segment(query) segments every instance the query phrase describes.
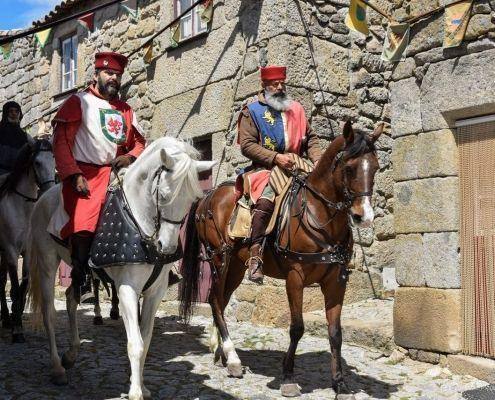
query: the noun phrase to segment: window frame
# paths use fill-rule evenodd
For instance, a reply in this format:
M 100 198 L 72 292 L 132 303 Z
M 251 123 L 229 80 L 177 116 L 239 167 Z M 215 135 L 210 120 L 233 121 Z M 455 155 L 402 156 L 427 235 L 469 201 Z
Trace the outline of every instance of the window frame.
M 203 23 L 200 16 L 200 9 L 198 4 L 196 7 L 187 14 L 180 20 L 179 25 L 180 35 L 179 44 L 186 42 L 197 37 L 200 37 L 209 32 L 210 28 L 210 23 Z M 191 18 L 190 27 L 191 34 L 187 36 L 183 36 L 183 20 L 187 18 Z M 174 12 L 174 18 L 177 18 L 181 13 L 181 0 L 173 0 Z M 186 7 L 189 7 L 197 0 L 188 0 L 190 4 Z M 198 21 L 201 27 L 198 30 Z
M 78 50 L 78 35 L 74 33 L 61 39 L 60 40 L 61 45 L 60 48 L 61 61 L 60 78 L 61 76 L 60 83 L 61 93 L 66 92 L 76 88 L 77 84 L 77 76 L 78 66 L 77 62 Z M 65 71 L 66 60 L 65 56 L 66 54 L 65 50 L 66 43 L 70 43 L 70 50 L 69 71 Z M 66 80 L 65 79 L 68 74 L 69 77 L 67 87 L 66 84 Z

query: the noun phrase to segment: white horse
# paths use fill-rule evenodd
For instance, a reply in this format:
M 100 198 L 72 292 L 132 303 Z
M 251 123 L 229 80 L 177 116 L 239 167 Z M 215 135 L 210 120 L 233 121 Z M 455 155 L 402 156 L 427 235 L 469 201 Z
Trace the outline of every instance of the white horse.
M 198 173 L 213 168 L 215 161 L 197 161 L 199 154 L 191 145 L 171 137 L 163 137 L 151 143 L 123 175 L 123 190 L 133 216 L 143 234 L 152 238 L 156 247 L 163 255 L 175 253 L 178 244 L 180 225 L 176 222 L 183 220 L 193 202 L 202 195 L 198 180 Z M 60 360 L 57 350 L 54 328 L 54 286 L 57 269 L 60 259 L 70 263 L 69 251 L 55 242 L 46 230 L 49 219 L 58 205 L 60 188 L 56 187 L 49 190 L 38 202 L 32 215 L 28 252 L 30 259 L 30 296 L 33 313 L 38 316 L 42 312 L 44 324 L 49 340 L 52 366 L 51 379 L 56 384 L 67 384 L 66 369 L 74 365 L 80 344 L 76 318 L 77 305 L 71 286 L 66 292 L 67 307 L 70 325 L 70 347 Z M 143 383 L 143 369 L 151 338 L 155 314 L 168 286 L 168 275 L 172 264 L 165 265 L 155 282 L 143 293 L 143 289 L 154 268 L 152 264 L 128 264 L 128 265 L 105 268 L 105 272 L 113 279 L 120 299 L 119 305 L 127 335 L 127 347 L 131 368 L 129 400 L 142 399 L 151 395 Z M 140 324 L 138 314 L 140 295 L 143 296 Z
M 43 192 L 55 184 L 55 163 L 50 142 L 44 138 L 39 140 L 31 140 L 21 148 L 11 172 L 0 177 L 0 255 L 1 259 L 0 270 L 0 302 L 2 326 L 12 328 L 12 342 L 17 343 L 25 341 L 22 329 L 22 315 L 27 284 L 27 269 L 26 260 L 23 258 L 23 280 L 20 286 L 17 269 L 19 255 L 24 252 L 29 222 L 39 191 Z M 10 316 L 6 300 L 5 288 L 8 274 L 11 282 L 12 318 Z

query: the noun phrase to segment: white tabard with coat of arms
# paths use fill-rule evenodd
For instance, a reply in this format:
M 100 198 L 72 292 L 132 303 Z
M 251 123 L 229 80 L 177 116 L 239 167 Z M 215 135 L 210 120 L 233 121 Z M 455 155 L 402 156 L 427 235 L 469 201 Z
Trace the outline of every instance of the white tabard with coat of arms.
M 94 95 L 88 92 L 81 92 L 76 94 L 81 100 L 82 121 L 76 136 L 73 151 L 74 157 L 77 161 L 100 165 L 108 164 L 115 158 L 118 146 L 124 144 L 126 140 L 126 135 L 130 127 L 124 117 L 123 113 L 117 109 L 113 109 L 109 102 Z M 134 113 L 132 113 L 132 124 L 141 132 Z

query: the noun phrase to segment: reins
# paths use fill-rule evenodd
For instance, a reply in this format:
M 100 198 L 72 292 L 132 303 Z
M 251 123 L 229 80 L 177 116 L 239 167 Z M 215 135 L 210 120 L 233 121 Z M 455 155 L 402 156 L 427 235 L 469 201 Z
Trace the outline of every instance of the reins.
M 15 182 L 15 187 L 13 182 L 9 181 L 8 177 L 0 188 L 0 198 L 4 196 L 9 189 L 5 189 L 6 186 L 11 185 L 14 187 L 9 190 L 13 193 L 23 198 L 26 202 L 30 202 L 34 203 L 38 201 L 40 197 L 39 191 L 37 197 L 31 197 L 24 194 L 20 192 L 16 189 L 18 182 Z M 29 159 L 27 163 L 26 171 L 32 167 L 32 163 L 37 154 L 41 152 L 52 152 L 51 148 L 43 148 L 40 142 L 40 146 L 36 146 L 33 150 L 33 152 Z M 55 183 L 55 179 L 51 179 L 41 182 L 39 181 L 35 169 L 34 173 L 36 184 L 40 188 L 49 183 Z
M 124 190 L 123 183 L 115 167 L 111 167 L 115 175 L 121 192 L 125 207 L 129 215 L 137 229 L 142 241 L 151 244 L 156 238 L 160 230 L 162 221 L 175 225 L 182 225 L 184 221 L 184 217 L 182 220 L 178 221 L 162 217 L 159 205 L 159 187 L 162 174 L 165 171 L 169 171 L 163 164 L 154 172 L 153 179 L 157 178 L 157 183 L 155 191 L 156 193 L 156 214 L 153 218 L 154 222 L 154 232 L 150 235 L 146 235 L 142 230 L 132 211 Z
M 305 262 L 332 263 L 347 264 L 351 258 L 351 253 L 349 249 L 339 244 L 332 245 L 321 240 L 314 231 L 318 231 L 323 229 L 331 223 L 339 212 L 349 212 L 353 200 L 359 197 L 371 196 L 372 192 L 370 191 L 356 193 L 349 190 L 345 183 L 343 190 L 344 200 L 335 202 L 329 199 L 308 182 L 309 175 L 303 171 L 299 170 L 291 171 L 292 178 L 292 182 L 290 190 L 284 204 L 287 214 L 285 218 L 281 217 L 281 221 L 278 225 L 274 245 L 276 251 L 283 257 Z M 309 236 L 323 251 L 311 253 L 302 253 L 291 250 L 291 219 L 297 216 L 299 224 L 297 230 L 301 226 L 306 226 L 306 232 Z M 322 224 L 319 223 L 317 217 L 311 210 L 308 203 L 307 192 L 311 193 L 315 199 L 319 200 L 325 208 L 335 210 L 328 220 Z M 287 231 L 287 243 L 284 247 L 280 245 L 283 231 Z M 333 164 L 333 170 L 335 170 L 338 164 L 342 161 L 342 152 L 336 158 Z M 292 210 L 300 203 L 299 210 L 292 214 Z M 305 216 L 307 223 L 304 222 Z

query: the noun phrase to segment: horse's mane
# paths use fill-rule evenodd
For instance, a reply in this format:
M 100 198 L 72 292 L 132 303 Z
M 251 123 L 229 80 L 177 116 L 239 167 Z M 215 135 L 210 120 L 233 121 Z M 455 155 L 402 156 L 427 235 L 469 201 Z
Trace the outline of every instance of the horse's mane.
M 0 181 L 1 184 L 0 189 L 0 198 L 6 194 L 15 190 L 15 188 L 23 175 L 27 172 L 31 165 L 34 157 L 39 151 L 52 149 L 51 143 L 46 139 L 38 139 L 31 143 L 29 142 L 23 145 L 20 150 L 12 168 L 12 172 L 8 173 L 5 178 Z
M 165 148 L 166 150 L 170 150 L 174 155 L 174 149 L 178 149 L 179 151 L 184 152 L 190 157 L 195 160 L 200 160 L 200 152 L 196 149 L 193 146 L 189 141 L 184 140 L 168 136 L 164 136 L 151 142 L 145 149 L 141 155 L 142 157 L 146 157 L 149 153 L 153 153 L 156 149 L 156 147 Z
M 358 132 L 355 131 L 354 136 L 354 140 L 352 144 L 348 147 L 344 149 L 344 156 L 343 154 L 344 159 L 351 159 L 370 152 L 375 152 L 376 150 L 374 143 L 371 139 L 370 136 L 364 133 Z
M 185 162 L 178 162 L 174 171 L 173 180 L 179 182 L 178 186 L 187 185 L 187 190 L 192 193 L 197 197 L 202 197 L 202 192 L 200 188 L 196 169 L 191 167 L 191 160 L 200 160 L 200 152 L 192 146 L 190 142 L 181 139 L 165 136 L 154 141 L 149 145 L 145 149 L 141 155 L 141 157 L 145 158 L 149 155 L 156 152 L 157 148 L 164 149 L 172 156 L 184 153 L 189 157 L 185 159 Z M 174 201 L 179 192 L 177 191 L 169 201 Z

